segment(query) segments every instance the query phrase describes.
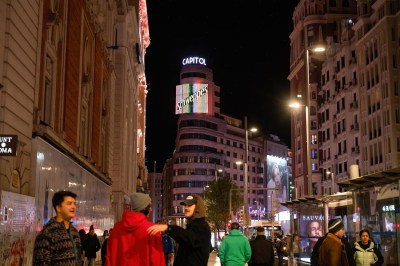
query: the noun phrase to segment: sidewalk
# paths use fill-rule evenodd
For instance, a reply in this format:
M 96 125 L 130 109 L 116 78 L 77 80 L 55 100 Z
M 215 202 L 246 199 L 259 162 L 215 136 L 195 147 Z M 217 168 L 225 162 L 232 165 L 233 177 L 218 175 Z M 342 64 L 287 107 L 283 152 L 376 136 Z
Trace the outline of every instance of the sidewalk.
M 210 254 L 208 262 L 208 266 L 219 266 L 221 265 L 220 262 L 218 255 L 217 257 L 217 253 L 216 251 L 212 251 Z
M 291 259 L 287 257 L 284 257 L 283 265 L 288 266 L 309 266 L 310 264 L 306 262 L 302 262 L 298 261 L 295 259 Z M 208 262 L 208 266 L 221 266 L 221 264 L 218 256 L 216 251 L 214 251 L 210 253 L 210 256 Z M 276 256 L 274 265 L 277 266 L 278 264 L 278 260 Z

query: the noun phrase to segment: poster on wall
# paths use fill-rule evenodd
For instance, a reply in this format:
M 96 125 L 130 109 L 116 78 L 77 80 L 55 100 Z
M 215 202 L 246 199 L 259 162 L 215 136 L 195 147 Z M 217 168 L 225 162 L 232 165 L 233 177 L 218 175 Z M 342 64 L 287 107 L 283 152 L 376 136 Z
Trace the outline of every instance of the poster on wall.
M 267 175 L 267 188 L 272 189 L 268 191 L 268 195 L 270 198 L 272 193 L 274 198 L 274 199 L 278 204 L 275 204 L 275 211 L 282 211 L 287 209 L 279 204 L 280 203 L 288 201 L 289 179 L 288 177 L 289 175 L 288 167 L 286 159 L 274 156 L 267 155 L 267 159 L 266 173 Z M 271 190 L 275 188 L 277 190 Z
M 208 84 L 199 84 L 187 83 L 189 84 L 184 84 L 176 86 L 176 107 L 175 114 L 196 113 L 208 113 Z
M 305 215 L 300 215 L 300 248 L 303 254 L 303 257 L 307 257 L 311 256 L 311 253 L 315 245 L 319 238 L 323 236 L 324 218 L 322 214 L 307 214 Z
M 20 194 L 5 191 L 1 191 L 0 229 L 0 265 L 8 266 L 19 265 L 31 265 L 32 263 L 34 238 L 35 238 L 34 222 L 35 206 L 35 198 Z

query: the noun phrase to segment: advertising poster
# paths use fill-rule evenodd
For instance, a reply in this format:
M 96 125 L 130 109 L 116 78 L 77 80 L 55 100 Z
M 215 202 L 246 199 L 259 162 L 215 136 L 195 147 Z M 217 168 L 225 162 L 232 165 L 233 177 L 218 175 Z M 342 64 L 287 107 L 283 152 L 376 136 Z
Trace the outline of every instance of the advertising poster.
M 0 256 L 0 265 L 8 266 L 21 265 L 32 265 L 33 247 L 35 235 L 34 227 L 35 199 L 32 197 L 5 191 L 1 191 L 0 232 L 0 247 L 1 251 Z
M 274 204 L 275 209 L 274 210 L 275 212 L 282 211 L 287 209 L 279 204 L 279 203 L 288 201 L 289 182 L 288 173 L 288 167 L 286 159 L 274 156 L 267 155 L 267 160 L 266 172 L 267 176 L 267 188 L 272 189 L 267 191 L 270 198 L 273 193 L 274 200 L 278 204 Z M 275 187 L 277 190 L 271 190 Z
M 194 84 L 190 83 L 188 84 L 184 84 L 176 86 L 176 107 L 175 114 L 196 113 L 208 113 L 208 84 Z
M 310 257 L 312 250 L 319 238 L 324 235 L 323 230 L 324 223 L 324 219 L 322 214 L 307 214 L 303 215 L 300 215 L 300 247 L 299 247 L 301 251 L 302 257 Z

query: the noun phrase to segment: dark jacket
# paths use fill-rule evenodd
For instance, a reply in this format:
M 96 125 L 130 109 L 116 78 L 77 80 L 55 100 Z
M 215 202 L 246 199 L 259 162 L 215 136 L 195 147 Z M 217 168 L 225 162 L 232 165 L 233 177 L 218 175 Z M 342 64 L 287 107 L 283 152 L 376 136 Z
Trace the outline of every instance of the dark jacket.
M 195 211 L 192 217 L 188 221 L 186 229 L 176 225 L 169 225 L 166 233 L 172 237 L 177 242 L 179 247 L 176 254 L 174 262 L 174 266 L 207 266 L 210 252 L 211 250 L 211 231 L 209 226 L 205 219 L 205 208 L 204 201 L 199 197 L 197 200 Z
M 105 258 L 107 249 L 107 246 L 108 238 L 106 238 L 103 243 L 101 247 L 101 253 L 102 259 L 104 255 L 104 259 Z
M 273 266 L 274 264 L 274 254 L 273 243 L 270 241 L 266 239 L 265 235 L 257 235 L 256 238 L 250 241 L 251 251 L 252 249 L 252 254 L 251 258 L 249 262 L 249 266 Z
M 77 230 L 71 224 L 68 230 L 65 227 L 63 222 L 57 222 L 53 217 L 43 228 L 42 230 L 35 239 L 33 259 L 33 265 L 38 266 L 42 265 L 45 266 L 55 266 L 59 265 L 66 266 L 72 266 L 81 265 L 81 244 L 79 234 Z
M 340 238 L 334 234 L 328 232 L 328 234 L 322 243 L 321 247 L 319 249 L 319 265 L 328 266 L 349 266 L 348 261 L 346 253 L 345 246 L 342 242 Z
M 85 251 L 85 256 L 88 258 L 96 258 L 96 252 L 101 248 L 99 240 L 96 234 L 92 235 L 89 233 L 87 233 L 85 239 L 83 243 L 83 247 Z
M 314 246 L 311 256 L 311 266 L 319 266 L 318 262 L 319 256 L 319 249 L 322 243 L 325 239 L 327 235 L 326 233 L 323 237 L 320 237 Z M 351 254 L 353 254 L 352 249 L 348 241 L 344 236 L 341 240 L 345 247 L 348 262 L 349 266 L 356 266 L 353 256 L 348 255 Z

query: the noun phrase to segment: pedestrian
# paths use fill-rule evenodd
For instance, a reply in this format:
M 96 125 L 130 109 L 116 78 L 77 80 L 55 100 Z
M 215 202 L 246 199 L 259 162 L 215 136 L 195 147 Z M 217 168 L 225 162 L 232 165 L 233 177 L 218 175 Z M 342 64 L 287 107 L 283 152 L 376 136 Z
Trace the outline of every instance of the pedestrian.
M 38 266 L 42 265 L 63 266 L 69 266 L 81 265 L 81 243 L 79 234 L 76 228 L 72 224 L 71 219 L 75 217 L 76 211 L 76 194 L 70 191 L 58 191 L 53 196 L 52 203 L 56 213 L 55 217 L 51 218 L 49 222 L 44 226 L 42 230 L 35 239 L 33 257 L 33 265 Z
M 328 226 L 329 231 L 326 237 L 322 243 L 319 249 L 319 265 L 328 266 L 347 266 L 349 265 L 346 252 L 345 246 L 341 240 L 344 237 L 345 231 L 343 222 L 339 219 L 333 219 L 329 221 Z
M 163 232 L 162 233 L 162 239 L 164 251 L 165 260 L 166 262 L 166 266 L 170 266 L 173 265 L 174 253 L 174 244 L 172 238 L 168 235 Z
M 206 213 L 206 209 L 203 198 L 198 195 L 190 195 L 179 204 L 184 205 L 184 214 L 187 221 L 186 229 L 183 228 L 177 225 L 157 224 L 149 228 L 148 231 L 151 234 L 155 234 L 159 232 L 165 232 L 175 240 L 178 244 L 178 249 L 174 261 L 174 266 L 207 266 L 210 253 L 212 249 L 211 244 L 211 230 L 205 218 Z
M 109 231 L 107 230 L 106 229 L 103 233 L 103 235 L 101 243 L 101 254 L 102 266 L 106 265 L 105 264 L 106 257 L 107 245 L 109 235 Z
M 91 225 L 88 233 L 86 234 L 85 239 L 82 245 L 85 252 L 85 256 L 87 259 L 87 266 L 94 266 L 96 258 L 96 254 L 98 250 L 99 251 L 101 247 L 97 234 L 95 234 L 94 226 L 92 225 Z
M 278 266 L 282 266 L 283 264 L 283 258 L 286 254 L 287 250 L 287 245 L 282 235 L 279 235 L 276 241 L 275 245 L 276 251 L 278 258 Z
M 384 258 L 379 250 L 375 245 L 373 241 L 371 241 L 370 232 L 366 229 L 362 229 L 359 234 L 361 241 L 355 242 L 353 250 L 353 255 L 357 266 L 371 266 L 369 265 L 380 266 L 384 264 Z
M 250 241 L 251 251 L 251 258 L 248 264 L 250 266 L 273 266 L 274 264 L 274 252 L 273 245 L 272 241 L 266 239 L 264 227 L 258 227 L 257 230 L 257 234 L 255 238 L 255 239 Z
M 300 252 L 299 243 L 300 245 L 299 240 L 299 235 L 297 234 L 293 234 L 293 241 L 292 246 L 293 256 L 297 258 L 298 256 L 299 258 L 299 250 Z
M 128 266 L 132 265 L 149 266 L 165 266 L 165 261 L 162 241 L 160 233 L 151 235 L 146 230 L 154 224 L 148 220 L 148 216 L 151 212 L 151 199 L 149 195 L 142 193 L 134 193 L 130 196 L 131 202 L 131 211 L 126 211 L 123 213 L 122 220 L 116 223 L 113 228 L 112 232 L 107 240 L 106 266 Z
M 79 232 L 80 239 L 81 243 L 81 246 L 83 246 L 82 243 L 83 245 L 86 235 L 86 231 L 84 229 L 80 229 Z M 85 259 L 84 250 L 82 247 L 81 258 L 81 264 L 79 265 L 84 266 L 85 262 Z
M 327 237 L 328 233 L 327 232 L 324 236 L 320 237 L 314 246 L 311 257 L 311 266 L 320 266 L 319 263 L 319 249 L 326 237 Z M 345 247 L 347 258 L 349 266 L 356 266 L 353 256 L 347 255 L 349 254 L 353 254 L 352 249 L 346 237 L 345 236 L 340 239 Z
M 240 227 L 236 221 L 231 224 L 231 230 L 227 236 L 224 239 L 221 244 L 219 251 L 219 257 L 222 265 L 227 266 L 244 266 L 250 259 L 252 254 L 250 245 L 249 241 L 243 234 L 239 229 Z

